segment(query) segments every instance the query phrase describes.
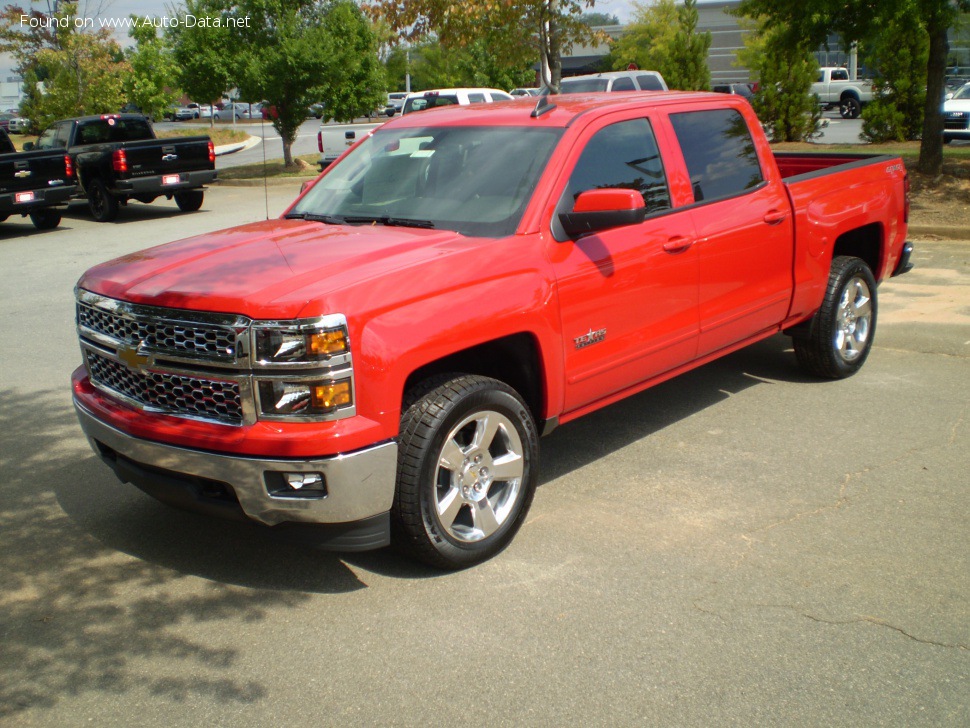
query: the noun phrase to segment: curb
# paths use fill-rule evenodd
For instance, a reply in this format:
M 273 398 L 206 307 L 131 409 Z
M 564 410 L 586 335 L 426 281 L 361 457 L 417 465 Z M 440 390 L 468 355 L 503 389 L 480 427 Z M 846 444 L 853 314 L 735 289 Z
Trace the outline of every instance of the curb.
M 915 238 L 926 237 L 932 237 L 947 240 L 970 240 L 970 227 L 933 225 L 911 225 L 908 228 L 908 235 Z
M 257 187 L 266 185 L 269 186 L 284 186 L 292 184 L 297 187 L 304 182 L 315 179 L 319 172 L 315 172 L 308 176 L 297 176 L 281 178 L 277 177 L 263 178 L 231 179 L 219 179 L 215 181 L 219 186 L 233 187 Z
M 216 146 L 215 151 L 216 156 L 222 156 L 251 148 L 261 143 L 261 139 L 259 137 L 249 136 L 246 141 L 238 143 Z

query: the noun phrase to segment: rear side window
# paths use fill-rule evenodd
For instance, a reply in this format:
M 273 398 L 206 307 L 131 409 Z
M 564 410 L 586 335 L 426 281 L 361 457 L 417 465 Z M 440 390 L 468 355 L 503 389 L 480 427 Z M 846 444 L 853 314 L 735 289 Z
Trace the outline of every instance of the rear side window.
M 571 196 L 570 205 L 580 193 L 591 189 L 616 188 L 637 190 L 642 194 L 649 214 L 670 208 L 670 199 L 660 154 L 650 123 L 645 119 L 634 119 L 604 127 L 593 136 L 585 148 L 570 178 L 568 192 Z
M 615 79 L 611 90 L 614 92 L 623 91 L 633 91 L 637 90 L 635 85 L 632 79 L 628 77 L 622 77 Z
M 660 81 L 656 76 L 648 74 L 642 74 L 637 76 L 637 81 L 639 84 L 641 90 L 658 91 L 663 91 L 664 88 Z
M 469 104 L 480 103 L 486 102 L 485 93 L 469 93 L 468 97 L 469 99 Z
M 712 200 L 737 195 L 760 185 L 764 180 L 752 137 L 745 120 L 740 113 L 732 109 L 718 109 L 714 110 L 671 114 L 671 121 L 685 160 L 693 188 L 696 202 Z

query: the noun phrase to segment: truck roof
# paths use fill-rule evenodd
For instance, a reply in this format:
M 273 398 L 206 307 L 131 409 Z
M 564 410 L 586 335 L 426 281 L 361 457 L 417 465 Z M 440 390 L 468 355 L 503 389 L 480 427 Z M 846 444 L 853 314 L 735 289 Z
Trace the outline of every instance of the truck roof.
M 451 105 L 411 114 L 391 120 L 384 125 L 389 128 L 418 127 L 432 125 L 469 125 L 510 126 L 539 125 L 557 127 L 565 127 L 578 117 L 593 111 L 605 112 L 647 104 L 658 107 L 695 100 L 703 104 L 716 102 L 721 107 L 736 104 L 733 99 L 722 94 L 703 92 L 643 92 L 564 94 L 546 97 L 549 104 L 555 104 L 555 109 L 544 113 L 536 119 L 531 117 L 533 110 L 540 106 L 542 97 L 522 97 L 516 100 L 463 106 Z

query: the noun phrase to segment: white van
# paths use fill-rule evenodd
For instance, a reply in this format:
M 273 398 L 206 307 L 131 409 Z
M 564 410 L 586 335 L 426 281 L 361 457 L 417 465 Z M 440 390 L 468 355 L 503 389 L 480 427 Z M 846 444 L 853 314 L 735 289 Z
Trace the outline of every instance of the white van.
M 405 101 L 401 113 L 405 114 L 437 107 L 451 105 L 467 105 L 477 103 L 486 103 L 513 100 L 513 96 L 501 90 L 485 88 L 450 88 L 448 89 L 435 89 L 410 94 Z

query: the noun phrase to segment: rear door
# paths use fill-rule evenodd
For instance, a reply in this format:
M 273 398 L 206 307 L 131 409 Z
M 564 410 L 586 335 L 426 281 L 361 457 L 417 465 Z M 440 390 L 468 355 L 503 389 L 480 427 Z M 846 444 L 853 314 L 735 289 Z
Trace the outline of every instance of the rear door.
M 555 214 L 570 211 L 580 192 L 601 188 L 637 189 L 643 196 L 649 213 L 642 224 L 617 228 L 569 240 L 553 218 L 550 255 L 558 284 L 566 373 L 565 412 L 572 411 L 621 391 L 694 358 L 697 344 L 698 256 L 692 246 L 694 235 L 691 212 L 676 210 L 655 131 L 655 121 L 648 113 L 627 112 L 595 121 L 580 139 L 581 151 L 572 165 Z
M 699 314 L 700 318 L 699 356 L 722 349 L 778 325 L 786 317 L 792 293 L 793 227 L 790 204 L 785 188 L 773 167 L 763 169 L 745 117 L 735 108 L 720 108 L 670 114 L 670 122 L 682 152 L 693 190 L 694 202 L 690 212 L 698 241 L 700 272 Z

